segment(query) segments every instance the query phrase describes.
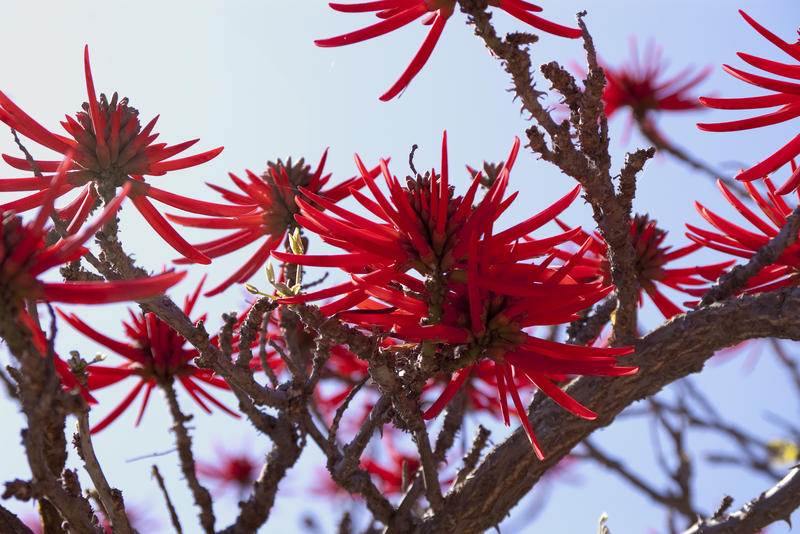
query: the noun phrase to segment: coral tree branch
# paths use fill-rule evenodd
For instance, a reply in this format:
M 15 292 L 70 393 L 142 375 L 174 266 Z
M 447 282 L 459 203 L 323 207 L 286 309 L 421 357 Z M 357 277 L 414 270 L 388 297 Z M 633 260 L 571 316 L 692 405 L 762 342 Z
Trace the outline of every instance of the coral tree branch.
M 791 513 L 800 506 L 800 467 L 795 467 L 774 486 L 747 503 L 740 509 L 728 514 L 708 519 L 701 519 L 682 534 L 735 534 L 743 532 L 756 532 L 768 525 L 778 520 L 790 521 Z
M 631 359 L 639 368 L 639 374 L 610 380 L 596 377 L 582 377 L 572 382 L 565 391 L 580 402 L 598 408 L 598 418 L 594 421 L 582 420 L 562 410 L 540 392 L 535 395 L 531 422 L 549 456 L 540 463 L 530 452 L 530 446 L 524 433 L 518 430 L 507 440 L 486 456 L 470 477 L 445 497 L 442 512 L 424 520 L 418 531 L 428 533 L 445 531 L 480 532 L 499 522 L 544 473 L 561 459 L 578 443 L 597 429 L 610 424 L 623 409 L 637 400 L 653 395 L 669 383 L 702 369 L 705 361 L 720 349 L 750 338 L 777 337 L 796 340 L 800 338 L 800 289 L 791 288 L 757 295 L 745 295 L 677 316 L 637 342 L 637 352 Z M 501 471 L 504 483 L 499 487 L 496 482 Z

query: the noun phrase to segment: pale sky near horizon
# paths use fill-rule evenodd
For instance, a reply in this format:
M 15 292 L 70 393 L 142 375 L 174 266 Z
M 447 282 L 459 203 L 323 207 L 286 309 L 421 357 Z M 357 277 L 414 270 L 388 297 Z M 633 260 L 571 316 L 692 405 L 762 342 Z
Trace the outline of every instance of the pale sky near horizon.
M 213 201 L 219 199 L 203 182 L 226 185 L 228 172 L 263 171 L 267 159 L 304 157 L 314 165 L 329 146 L 327 170 L 335 173 L 331 183 L 355 175 L 354 151 L 367 162 L 391 156 L 390 169 L 404 176 L 411 144 L 420 145 L 414 160 L 419 169 L 438 167 L 442 130 L 448 131 L 451 181 L 462 194 L 468 181 L 463 165 L 502 160 L 529 124 L 507 91 L 511 84 L 500 63 L 487 52 L 459 12 L 450 20 L 430 61 L 400 97 L 386 104 L 377 100 L 403 70 L 427 31 L 417 22 L 386 36 L 343 48 L 320 49 L 312 42 L 371 24 L 372 17 L 334 12 L 323 2 L 188 2 L 120 1 L 112 3 L 94 1 L 15 3 L 5 9 L 0 44 L 0 89 L 45 127 L 62 134 L 58 121 L 75 113 L 86 98 L 83 76 L 83 45 L 89 44 L 96 91 L 128 96 L 144 122 L 159 113 L 159 140 L 172 144 L 200 137 L 195 152 L 225 145 L 222 155 L 203 166 L 151 179 L 156 187 Z M 574 12 L 586 9 L 588 26 L 602 59 L 613 66 L 630 59 L 629 40 L 636 37 L 641 50 L 650 39 L 661 45 L 672 75 L 688 65 L 713 65 L 713 72 L 694 94 L 732 96 L 760 94 L 721 71 L 722 63 L 744 67 L 736 51 L 785 62 L 788 57 L 757 34 L 735 11 L 740 7 L 783 39 L 793 39 L 800 24 L 800 5 L 794 0 L 743 0 L 733 5 L 725 0 L 655 2 L 579 0 L 542 1 L 545 19 L 572 25 Z M 503 532 L 595 532 L 598 516 L 607 510 L 613 533 L 665 532 L 661 512 L 615 477 L 592 466 L 577 464 L 569 469 L 580 482 L 553 480 L 545 507 L 530 524 L 531 501 L 521 502 L 501 528 Z M 140 428 L 133 428 L 136 405 L 94 440 L 112 485 L 124 488 L 131 505 L 154 514 L 169 533 L 166 511 L 149 473 L 151 462 L 159 462 L 188 534 L 195 532 L 196 514 L 171 455 L 140 461 L 128 460 L 173 448 L 164 400 L 154 394 Z M 728 418 L 745 423 L 752 433 L 779 433 L 762 417 L 769 411 L 797 421 L 798 403 L 765 350 L 754 369 L 745 375 L 741 359 L 708 368 L 697 381 Z M 678 247 L 687 244 L 683 223 L 704 224 L 692 205 L 698 199 L 738 224 L 745 224 L 719 194 L 710 179 L 667 157 L 658 156 L 644 169 L 634 209 L 656 218 Z M 758 161 L 796 135 L 798 121 L 755 131 L 719 134 L 698 131 L 694 123 L 732 120 L 748 114 L 713 110 L 663 116 L 658 123 L 669 138 L 712 165 L 732 173 L 739 164 Z M 264 531 L 302 532 L 301 516 L 313 512 L 329 532 L 344 504 L 310 499 L 308 488 L 319 480 L 319 455 L 312 443 L 300 464 L 293 469 Z M 511 174 L 511 190 L 520 190 L 520 198 L 503 218 L 510 226 L 565 194 L 575 183 L 524 149 Z M 217 412 L 208 417 L 184 394 L 183 409 L 194 414 L 198 458 L 213 461 L 214 446 L 265 451 L 268 443 L 255 437 L 248 425 Z M 712 513 L 726 493 L 736 497 L 736 507 L 772 485 L 772 481 L 731 470 L 701 468 L 697 497 L 702 509 Z M 599 433 L 597 442 L 657 481 L 647 425 L 624 420 Z M 143 266 L 156 271 L 177 256 L 134 213 L 125 216 L 127 243 Z M 3 397 L 0 415 L 9 426 L 0 441 L 0 482 L 29 475 L 19 445 L 17 407 Z M 533 47 L 534 63 L 582 61 L 581 43 L 544 34 Z M 110 336 L 120 338 L 125 304 L 92 309 L 72 308 Z M 201 301 L 199 309 L 208 311 L 210 329 L 219 325 L 219 313 L 240 308 L 244 291 L 233 289 L 218 298 Z M 638 135 L 623 143 L 626 117 L 611 119 L 614 166 L 618 169 L 626 151 L 645 145 Z M 75 347 L 89 356 L 99 349 L 61 326 L 57 349 L 64 354 Z M 214 262 L 209 282 L 215 285 L 248 257 L 246 251 Z M 592 225 L 588 207 L 579 199 L 565 216 L 572 224 Z M 132 386 L 126 385 L 101 393 L 101 418 Z M 218 507 L 219 529 L 236 515 L 236 499 L 225 496 Z M 526 30 L 525 25 L 496 9 L 494 19 L 501 31 Z M 176 302 L 191 290 L 204 271 L 196 268 L 174 292 Z M 0 127 L 0 152 L 19 155 L 7 130 Z M 187 233 L 194 242 L 219 237 L 217 233 L 195 231 Z M 29 141 L 25 144 L 35 156 L 47 159 L 53 155 Z M 647 306 L 643 321 L 652 328 L 661 318 Z M 698 438 L 697 453 L 707 452 L 716 442 Z M 28 504 L 3 501 L 12 511 L 32 511 Z M 728 259 L 708 252 L 697 261 L 709 263 Z M 217 395 L 228 407 L 237 404 L 230 393 Z M 498 444 L 507 430 L 498 426 L 491 439 Z M 23 175 L 1 163 L 1 176 Z M 786 532 L 786 524 L 770 527 L 770 534 Z M 539 77 L 540 90 L 550 85 Z M 253 285 L 267 286 L 260 277 Z

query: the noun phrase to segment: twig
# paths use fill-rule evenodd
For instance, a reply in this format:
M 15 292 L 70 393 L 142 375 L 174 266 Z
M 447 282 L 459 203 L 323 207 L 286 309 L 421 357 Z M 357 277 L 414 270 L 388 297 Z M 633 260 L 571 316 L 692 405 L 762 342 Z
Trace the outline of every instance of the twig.
M 17 386 L 15 383 L 4 371 L 0 370 L 0 381 L 2 381 L 7 390 L 8 396 L 15 399 L 19 398 L 17 390 Z
M 575 321 L 568 326 L 567 331 L 567 343 L 582 346 L 589 343 L 600 335 L 604 327 L 610 320 L 612 314 L 615 310 L 617 306 L 616 298 L 612 294 L 594 308 L 593 312 L 586 317 Z
M 234 523 L 222 530 L 218 534 L 251 534 L 260 528 L 268 518 L 272 509 L 279 484 L 290 467 L 294 465 L 304 447 L 305 439 L 300 436 L 295 424 L 287 418 L 280 416 L 278 420 L 278 427 L 271 437 L 275 444 L 267 456 L 264 468 L 253 486 L 253 492 L 247 500 L 239 503 L 240 512 Z
M 431 447 L 427 431 L 420 417 L 419 427 L 414 430 L 413 436 L 420 458 L 420 464 L 422 472 L 426 496 L 433 511 L 438 512 L 442 505 L 442 496 L 440 484 L 438 477 L 438 462 L 435 461 Z
M 625 480 L 655 501 L 669 508 L 677 509 L 681 510 L 684 515 L 688 514 L 690 520 L 696 517 L 693 510 L 684 508 L 682 499 L 678 496 L 674 495 L 667 491 L 662 492 L 652 487 L 647 480 L 633 473 L 625 464 L 602 451 L 593 444 L 591 440 L 587 439 L 582 443 L 587 452 L 585 455 L 575 454 L 576 457 L 591 459 L 610 470 L 616 473 Z
M 199 517 L 202 528 L 208 534 L 214 534 L 214 527 L 215 519 L 213 509 L 213 503 L 209 492 L 197 479 L 195 463 L 192 448 L 192 440 L 185 425 L 192 417 L 182 413 L 178 404 L 176 393 L 172 383 L 163 381 L 158 383 L 164 392 L 168 402 L 173 422 L 172 429 L 176 436 L 176 445 L 179 457 L 181 470 L 186 480 L 195 502 L 200 509 Z
M 795 392 L 800 396 L 800 367 L 795 360 L 787 355 L 785 350 L 776 339 L 772 338 L 769 341 L 773 348 L 775 354 L 781 364 L 789 374 L 791 377 L 795 387 Z
M 668 141 L 656 131 L 651 120 L 637 114 L 634 114 L 637 125 L 645 138 L 659 150 L 666 152 L 695 169 L 705 174 L 710 178 L 715 181 L 719 179 L 723 181 L 727 187 L 741 197 L 745 198 L 748 196 L 746 191 L 738 181 L 729 177 L 725 176 L 705 163 L 695 158 L 683 150 L 672 144 Z
M 278 305 L 266 298 L 261 298 L 253 304 L 239 332 L 240 339 L 238 349 L 238 356 L 236 361 L 236 365 L 242 367 L 247 367 L 252 357 L 251 346 L 262 324 L 268 321 L 272 312 Z
M 746 532 L 755 532 L 776 521 L 783 520 L 791 525 L 791 513 L 800 506 L 800 468 L 795 467 L 774 486 L 732 513 L 710 519 L 701 519 L 682 534 L 736 534 Z
M 336 441 L 336 436 L 342 417 L 355 396 L 368 381 L 369 377 L 367 376 L 362 379 L 351 388 L 346 397 L 336 411 L 331 425 L 327 439 L 328 443 L 332 446 L 334 446 Z
M 278 386 L 278 378 L 268 361 L 267 346 L 267 331 L 272 314 L 265 314 L 262 321 L 259 332 L 259 358 L 262 369 L 269 379 L 271 385 L 275 388 Z
M 448 405 L 446 411 L 442 427 L 437 437 L 433 453 L 433 458 L 437 465 L 445 460 L 447 450 L 452 446 L 456 434 L 461 428 L 463 421 L 465 401 L 465 393 L 462 388 Z M 402 525 L 409 525 L 413 521 L 410 515 L 424 488 L 424 474 L 422 469 L 418 470 L 411 483 L 406 489 L 391 523 L 387 527 L 387 534 Z
M 612 281 L 617 289 L 617 307 L 611 345 L 629 345 L 635 340 L 637 307 L 639 291 L 635 269 L 635 255 L 629 234 L 630 214 L 629 209 L 633 178 L 652 152 L 640 151 L 630 157 L 621 171 L 622 183 L 619 197 L 615 193 L 611 175 L 607 123 L 601 102 L 605 76 L 598 63 L 591 36 L 582 18 L 585 13 L 578 14 L 578 23 L 582 31 L 589 69 L 582 94 L 568 73 L 551 63 L 543 67 L 545 74 L 568 103 L 573 102 L 572 123 L 576 130 L 579 147 L 575 143 L 569 120 L 558 124 L 538 99 L 543 94 L 536 90 L 530 73 L 531 59 L 525 47 L 536 39 L 526 34 L 509 34 L 504 41 L 498 37 L 486 11 L 487 3 L 476 0 L 463 0 L 458 3 L 475 28 L 475 32 L 504 64 L 513 81 L 515 94 L 538 125 L 527 129 L 530 148 L 580 183 L 593 210 L 593 215 L 599 231 L 607 245 Z M 545 132 L 549 138 L 550 146 L 544 136 Z
M 491 431 L 480 425 L 476 434 L 469 452 L 464 457 L 462 461 L 462 466 L 457 475 L 450 491 L 452 491 L 461 484 L 472 471 L 477 464 L 482 452 L 485 447 Z
M 7 534 L 34 534 L 32 530 L 20 520 L 17 516 L 7 509 L 0 505 L 0 532 Z
M 74 438 L 74 443 L 84 463 L 84 466 L 94 485 L 96 493 L 114 532 L 122 534 L 134 534 L 126 512 L 122 494 L 117 488 L 111 488 L 103 472 L 95 454 L 92 443 L 88 416 L 89 411 L 87 406 L 76 414 L 78 422 L 77 433 Z
M 179 518 L 178 519 L 177 513 L 172 503 L 165 485 L 165 481 L 159 471 L 157 465 L 152 465 L 152 475 L 156 480 L 159 487 L 165 499 L 166 505 L 170 516 L 171 522 L 177 534 L 181 534 L 183 533 Z

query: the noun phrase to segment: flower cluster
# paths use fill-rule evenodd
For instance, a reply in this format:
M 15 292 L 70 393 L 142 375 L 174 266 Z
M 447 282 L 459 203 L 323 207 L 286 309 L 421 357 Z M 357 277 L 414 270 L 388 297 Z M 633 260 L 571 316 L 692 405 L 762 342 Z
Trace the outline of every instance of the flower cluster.
M 295 226 L 294 215 L 299 212 L 295 199 L 300 190 L 306 190 L 330 202 L 336 202 L 349 195 L 351 187 L 363 184 L 360 177 L 354 177 L 326 190 L 321 190 L 330 180 L 330 174 L 322 176 L 327 154 L 326 150 L 313 174 L 302 158 L 294 165 L 290 157 L 286 162 L 268 162 L 268 170 L 261 176 L 247 170 L 247 182 L 230 172 L 229 177 L 240 191 L 234 191 L 209 183 L 211 188 L 220 193 L 229 204 L 231 213 L 240 208 L 244 212 L 236 216 L 190 217 L 168 214 L 168 218 L 174 222 L 187 226 L 210 229 L 226 229 L 235 231 L 220 238 L 196 245 L 197 249 L 210 258 L 226 255 L 261 239 L 267 238 L 245 263 L 221 283 L 205 295 L 210 296 L 216 295 L 236 283 L 244 283 L 265 263 L 274 249 L 280 245 L 289 229 Z M 204 210 L 197 210 L 189 206 L 183 206 L 183 210 L 207 215 Z M 377 176 L 377 168 L 371 172 Z
M 278 259 L 302 265 L 338 267 L 350 273 L 351 280 L 333 287 L 281 300 L 286 304 L 340 296 L 320 309 L 325 313 L 367 328 L 380 328 L 403 340 L 422 344 L 424 350 L 435 353 L 441 369 L 457 370 L 439 398 L 424 414 L 428 419 L 436 416 L 459 390 L 480 360 L 492 361 L 504 421 L 509 424 L 508 393 L 538 456 L 544 457 L 527 418 L 516 385 L 522 376 L 570 411 L 588 419 L 596 415 L 573 400 L 554 383 L 570 375 L 619 376 L 636 372 L 636 368 L 618 366 L 616 357 L 632 353 L 632 348 L 597 348 L 566 345 L 532 336 L 526 330 L 537 325 L 561 324 L 578 318 L 576 313 L 591 306 L 612 289 L 600 281 L 580 282 L 571 273 L 591 244 L 590 240 L 561 267 L 553 267 L 553 246 L 577 237 L 580 228 L 547 238 L 519 241 L 563 211 L 580 193 L 579 187 L 541 212 L 502 232 L 494 233 L 495 222 L 517 195 L 505 196 L 510 171 L 517 156 L 518 139 L 498 176 L 481 201 L 472 206 L 481 177 L 476 174 L 465 197 L 455 197 L 449 182 L 446 134 L 443 138 L 441 172 L 406 179 L 406 188 L 390 173 L 385 162 L 381 162 L 381 172 L 391 195 L 387 199 L 356 155 L 356 162 L 373 199 L 354 190 L 354 198 L 380 222 L 355 214 L 311 194 L 306 194 L 308 201 L 297 198 L 301 212 L 296 221 L 328 243 L 344 249 L 348 253 L 329 256 L 301 255 L 273 252 Z M 545 254 L 547 258 L 539 263 L 526 263 Z M 310 202 L 326 208 L 332 215 L 324 214 Z
M 724 64 L 723 69 L 736 78 L 747 83 L 771 92 L 762 96 L 735 98 L 716 98 L 704 97 L 700 99 L 703 104 L 711 108 L 738 110 L 771 108 L 778 107 L 777 110 L 750 118 L 719 123 L 701 123 L 697 126 L 704 131 L 723 132 L 758 128 L 783 122 L 800 116 L 800 84 L 747 72 Z M 800 39 L 793 44 L 785 41 L 759 24 L 743 11 L 739 10 L 742 17 L 762 36 L 792 58 L 797 64 L 787 64 L 754 56 L 741 52 L 737 55 L 748 64 L 769 74 L 796 80 L 800 79 Z M 767 158 L 738 174 L 735 178 L 745 182 L 759 179 L 778 169 L 800 154 L 800 133 L 785 145 Z M 777 190 L 778 194 L 786 194 L 800 187 L 800 170 L 794 169 L 787 182 Z
M 93 433 L 103 430 L 127 409 L 144 388 L 144 396 L 135 424 L 140 422 L 154 387 L 170 385 L 177 380 L 204 411 L 212 413 L 206 402 L 210 402 L 235 417 L 239 416 L 221 403 L 198 384 L 202 383 L 223 389 L 229 389 L 224 380 L 213 375 L 212 371 L 201 369 L 190 363 L 200 354 L 196 348 L 185 348 L 186 339 L 152 313 L 136 313 L 129 309 L 131 323 L 123 322 L 126 335 L 132 342 L 126 343 L 115 340 L 99 332 L 75 315 L 58 310 L 59 315 L 69 324 L 84 335 L 128 360 L 126 363 L 113 367 L 93 364 L 89 368 L 88 386 L 92 391 L 104 388 L 133 376 L 138 377 L 138 382 L 123 400 L 103 419 L 92 428 Z M 203 285 L 203 280 L 191 295 L 185 298 L 183 312 L 188 316 L 192 313 Z M 205 320 L 204 314 L 197 320 Z M 216 335 L 211 341 L 216 343 Z
M 252 483 L 256 480 L 262 463 L 257 460 L 251 453 L 244 450 L 240 452 L 233 452 L 226 446 L 217 445 L 215 449 L 215 457 L 213 461 L 197 461 L 196 466 L 197 473 L 202 477 L 216 482 L 215 493 L 222 493 L 230 490 L 234 490 L 238 498 L 243 498 L 252 487 Z
M 4 317 L 14 319 L 23 313 L 25 299 L 78 304 L 96 304 L 141 299 L 164 291 L 182 279 L 186 274 L 172 272 L 153 277 L 126 281 L 104 282 L 44 282 L 37 277 L 51 268 L 78 259 L 88 251 L 82 245 L 115 213 L 131 186 L 124 187 L 122 193 L 111 200 L 99 216 L 77 233 L 48 245 L 46 222 L 52 210 L 56 195 L 65 182 L 72 161 L 68 158 L 60 164 L 49 188 L 45 190 L 40 208 L 34 220 L 24 223 L 20 217 L 11 213 L 3 213 L 0 226 L 0 314 Z
M 641 59 L 634 41 L 631 61 L 617 67 L 602 65 L 607 80 L 602 96 L 606 114 L 609 118 L 622 109 L 629 108 L 631 113 L 630 124 L 636 121 L 646 121 L 653 131 L 658 132 L 652 124 L 652 113 L 662 111 L 688 111 L 702 108 L 697 98 L 687 93 L 703 81 L 710 73 L 710 67 L 703 68 L 694 75 L 689 67 L 670 77 L 666 77 L 667 62 L 661 58 L 661 48 L 649 42 Z
M 728 189 L 722 181 L 716 182 L 725 199 L 758 231 L 754 232 L 739 226 L 718 215 L 698 202 L 694 203 L 698 211 L 718 232 L 706 230 L 690 224 L 686 225 L 691 233 L 687 235 L 697 243 L 712 249 L 741 258 L 749 259 L 780 232 L 793 210 L 780 195 L 770 179 L 764 178 L 764 184 L 767 189 L 765 198 L 751 182 L 744 182 L 745 189 L 755 204 L 764 214 L 765 218 L 759 217 Z M 751 293 L 768 291 L 800 282 L 800 243 L 796 242 L 784 250 L 776 262 L 763 268 L 756 276 L 748 281 L 746 291 Z
M 419 49 L 408 66 L 395 83 L 379 98 L 384 101 L 390 100 L 402 92 L 419 72 L 430 57 L 443 31 L 448 18 L 453 14 L 457 0 L 379 0 L 352 4 L 330 3 L 330 7 L 337 11 L 349 13 L 376 12 L 376 16 L 383 20 L 365 28 L 335 37 L 315 41 L 316 45 L 322 47 L 335 47 L 356 43 L 389 33 L 424 16 L 423 23 L 430 26 L 430 30 Z M 571 28 L 548 21 L 533 13 L 543 11 L 540 7 L 523 0 L 490 0 L 488 4 L 499 8 L 507 13 L 539 30 L 559 36 L 575 39 L 581 37 L 582 33 L 579 29 Z
M 75 168 L 67 171 L 67 179 L 55 187 L 51 182 L 51 176 L 41 174 L 56 172 L 61 162 L 23 159 L 4 154 L 3 159 L 15 168 L 36 173 L 35 177 L 0 179 L 0 191 L 34 191 L 38 192 L 0 206 L 0 211 L 13 210 L 19 212 L 41 206 L 46 195 L 61 196 L 78 187 L 83 186 L 78 196 L 58 212 L 62 220 L 69 220 L 68 232 L 73 233 L 78 230 L 100 197 L 109 204 L 118 187 L 126 186 L 125 193 L 156 232 L 173 248 L 194 262 L 208 264 L 210 260 L 186 242 L 153 206 L 148 197 L 181 209 L 190 209 L 212 215 L 235 215 L 243 212 L 243 208 L 218 205 L 176 195 L 156 188 L 144 182 L 143 175 L 162 175 L 170 171 L 192 167 L 210 160 L 222 152 L 222 147 L 184 158 L 172 159 L 196 143 L 197 139 L 173 145 L 154 142 L 158 135 L 152 132 L 158 116 L 142 128 L 137 110 L 129 105 L 127 98 L 119 99 L 116 93 L 109 100 L 103 93 L 97 100 L 86 46 L 84 53 L 84 64 L 88 101 L 74 118 L 69 116 L 61 124 L 72 137 L 68 138 L 49 131 L 29 116 L 4 94 L 0 91 L 0 120 L 26 137 L 75 161 Z
M 661 285 L 690 294 L 695 294 L 689 289 L 707 285 L 709 281 L 716 280 L 732 262 L 726 262 L 712 265 L 681 268 L 665 268 L 665 264 L 689 255 L 703 246 L 697 242 L 675 250 L 663 245 L 668 233 L 657 227 L 655 222 L 645 214 L 636 216 L 631 220 L 630 233 L 636 256 L 634 269 L 641 291 L 647 294 L 666 319 L 682 312 L 680 308 L 665 296 L 659 287 Z M 598 234 L 591 235 L 582 232 L 573 239 L 578 246 L 587 241 L 591 242 L 587 254 L 580 258 L 573 272 L 573 278 L 586 281 L 601 280 L 607 285 L 611 283 L 610 263 L 607 257 L 607 247 Z M 556 252 L 563 260 L 568 261 L 572 256 L 569 252 L 558 250 Z M 570 230 L 568 226 L 558 220 L 563 229 Z

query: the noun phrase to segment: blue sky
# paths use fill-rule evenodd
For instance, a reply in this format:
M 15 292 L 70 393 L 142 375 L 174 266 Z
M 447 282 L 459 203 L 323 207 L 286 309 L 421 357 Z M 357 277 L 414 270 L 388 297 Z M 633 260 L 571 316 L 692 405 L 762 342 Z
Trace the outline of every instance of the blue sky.
M 388 103 L 377 101 L 408 63 L 427 30 L 416 23 L 381 38 L 344 48 L 319 49 L 312 42 L 368 25 L 370 17 L 332 12 L 324 2 L 157 2 L 141 1 L 18 2 L 4 10 L 4 30 L 0 35 L 0 88 L 30 115 L 55 132 L 64 114 L 73 114 L 86 99 L 82 63 L 83 45 L 89 44 L 96 90 L 128 96 L 145 121 L 158 114 L 160 139 L 171 144 L 199 137 L 198 151 L 225 145 L 223 153 L 209 164 L 153 179 L 152 184 L 173 192 L 218 200 L 204 182 L 226 183 L 227 172 L 263 171 L 267 159 L 304 157 L 315 164 L 326 147 L 330 147 L 327 167 L 337 181 L 356 174 L 351 154 L 358 152 L 368 165 L 388 156 L 395 174 L 405 174 L 409 148 L 417 143 L 417 168 L 438 167 L 442 130 L 448 130 L 452 182 L 463 192 L 468 180 L 462 165 L 504 159 L 516 135 L 524 138 L 525 120 L 507 90 L 511 85 L 499 62 L 488 53 L 457 12 L 449 22 L 432 58 L 402 96 Z M 612 66 L 629 59 L 629 38 L 660 43 L 674 73 L 688 65 L 715 67 L 697 93 L 732 97 L 758 94 L 720 70 L 721 63 L 742 66 L 737 50 L 784 62 L 788 58 L 753 31 L 735 11 L 738 6 L 788 41 L 800 25 L 800 6 L 794 0 L 742 0 L 735 7 L 725 0 L 650 2 L 632 1 L 564 0 L 543 2 L 545 18 L 569 25 L 576 11 L 587 9 L 587 24 L 602 58 Z M 553 495 L 533 526 L 525 527 L 526 504 L 514 509 L 507 531 L 590 532 L 601 512 L 609 511 L 614 534 L 664 528 L 662 515 L 612 476 L 579 464 L 580 485 L 555 484 Z M 154 397 L 140 428 L 132 428 L 133 414 L 127 414 L 95 439 L 101 458 L 108 458 L 107 474 L 114 485 L 126 488 L 126 498 L 167 521 L 161 501 L 149 476 L 150 461 L 125 461 L 173 447 L 162 399 Z M 646 165 L 634 209 L 654 216 L 681 247 L 685 242 L 683 223 L 702 223 L 692 204 L 697 198 L 724 215 L 734 215 L 709 179 L 666 157 L 658 157 Z M 709 368 L 698 381 L 727 416 L 746 423 L 753 432 L 776 432 L 761 419 L 766 410 L 797 416 L 796 400 L 774 384 L 783 378 L 764 356 L 751 374 L 744 374 L 738 361 Z M 664 117 L 658 123 L 670 138 L 710 164 L 733 171 L 726 162 L 757 162 L 797 133 L 797 121 L 749 133 L 713 134 L 696 130 L 694 122 L 733 120 L 734 112 L 704 111 Z M 573 187 L 572 181 L 524 149 L 510 177 L 521 198 L 504 218 L 510 225 L 541 209 Z M 286 484 L 287 493 L 264 531 L 280 526 L 287 532 L 300 530 L 299 516 L 312 509 L 326 523 L 334 517 L 325 504 L 310 501 L 305 488 L 318 474 L 311 466 L 319 456 L 309 450 Z M 181 400 L 194 413 L 199 458 L 212 456 L 214 443 L 237 450 L 247 446 L 264 451 L 267 444 L 223 414 L 200 414 L 188 397 Z M 766 479 L 702 470 L 699 494 L 704 509 L 712 512 L 725 492 L 746 500 L 769 486 Z M 128 248 L 145 267 L 156 270 L 176 257 L 133 212 L 123 217 Z M 652 462 L 649 439 L 634 440 L 647 428 L 627 421 L 602 432 L 597 441 L 649 473 Z M 16 407 L 3 401 L 0 411 L 10 430 L 0 442 L 4 461 L 0 467 L 1 480 L 27 476 L 16 434 L 19 423 Z M 533 48 L 534 63 L 582 61 L 580 42 L 545 35 Z M 169 454 L 158 459 L 187 528 L 194 522 L 194 513 Z M 119 334 L 125 305 L 78 311 L 108 334 Z M 619 139 L 626 119 L 616 116 L 611 124 L 613 157 L 617 168 L 625 153 L 644 144 L 635 134 L 626 144 Z M 235 290 L 205 303 L 211 318 L 240 306 L 241 292 Z M 63 354 L 74 347 L 91 356 L 97 347 L 69 333 L 64 325 L 57 347 Z M 209 282 L 219 282 L 247 256 L 240 254 L 213 263 Z M 578 200 L 565 217 L 573 224 L 591 225 L 588 207 Z M 526 30 L 523 24 L 495 9 L 500 31 Z M 177 298 L 190 291 L 204 271 L 197 269 L 175 292 Z M 236 512 L 234 499 L 219 507 L 220 526 Z M 0 131 L 0 151 L 18 155 L 10 136 Z M 645 308 L 644 322 L 655 327 L 660 316 Z M 124 387 L 101 397 L 111 403 L 126 391 Z M 187 235 L 198 241 L 218 236 L 196 231 Z M 33 155 L 47 159 L 50 155 L 28 142 Z M 1 164 L 2 176 L 17 176 L 21 173 Z M 30 510 L 29 506 L 10 503 L 12 510 Z M 498 427 L 492 439 L 499 441 L 505 430 Z M 723 259 L 708 253 L 706 263 Z M 776 526 L 769 533 L 783 532 L 786 526 Z

